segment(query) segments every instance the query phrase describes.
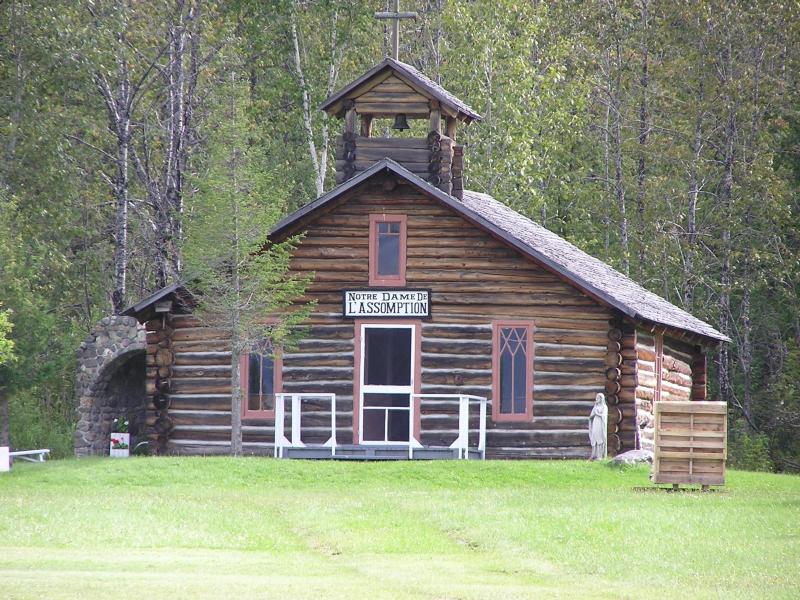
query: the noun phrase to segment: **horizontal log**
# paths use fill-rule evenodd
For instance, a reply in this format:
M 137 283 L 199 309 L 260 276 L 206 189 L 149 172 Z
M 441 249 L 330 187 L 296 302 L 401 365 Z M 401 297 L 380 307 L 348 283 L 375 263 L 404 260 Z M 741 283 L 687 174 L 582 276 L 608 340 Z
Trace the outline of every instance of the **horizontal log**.
M 459 340 L 451 339 L 427 338 L 423 338 L 422 343 L 422 352 L 432 354 L 454 354 L 480 356 L 484 357 L 491 356 L 491 345 L 488 341 L 463 339 Z
M 173 377 L 177 379 L 182 378 L 231 378 L 231 370 L 230 361 L 225 365 L 174 365 L 171 369 Z
M 377 117 L 392 117 L 398 114 L 405 114 L 408 116 L 421 116 L 429 114 L 430 108 L 427 102 L 363 102 L 356 98 L 356 110 L 358 114 L 365 114 Z
M 530 459 L 534 458 L 539 459 L 588 459 L 591 453 L 591 448 L 588 446 L 577 446 L 573 447 L 549 447 L 527 448 L 507 447 L 491 448 L 487 448 L 486 453 L 486 457 L 490 459 Z
M 230 410 L 231 406 L 231 399 L 230 394 L 173 394 L 167 396 L 170 410 L 194 410 L 219 411 Z
M 542 343 L 535 339 L 535 344 L 534 353 L 536 357 L 554 357 L 577 358 L 590 358 L 602 360 L 605 352 L 602 347 L 594 346 L 571 345 Z
M 230 394 L 231 389 L 230 380 L 222 378 L 218 379 L 204 377 L 202 378 L 184 378 L 182 379 L 176 378 L 172 381 L 171 392 L 177 394 L 185 393 L 202 394 Z
M 305 356 L 294 354 L 290 356 L 283 355 L 283 364 L 285 372 L 288 371 L 311 367 L 324 368 L 347 368 L 352 369 L 354 364 L 352 349 L 346 356 L 333 356 L 323 353 L 316 353 Z
M 426 148 L 406 148 L 389 145 L 382 147 L 371 145 L 366 146 L 356 147 L 356 160 L 363 162 L 372 162 L 381 160 L 388 157 L 402 164 L 409 163 L 424 163 L 426 164 L 430 162 L 430 151 Z
M 490 343 L 492 337 L 492 327 L 488 324 L 481 325 L 467 324 L 451 325 L 445 326 L 436 322 L 424 322 L 422 325 L 422 332 L 425 337 L 460 339 L 467 338 L 471 340 L 482 340 Z
M 638 358 L 646 361 L 653 362 L 656 360 L 655 350 L 652 348 L 645 347 L 641 345 L 637 345 L 636 349 Z
M 217 351 L 196 351 L 192 352 L 174 351 L 175 361 L 174 365 L 230 365 L 231 359 L 231 353 L 226 351 L 219 352 Z
M 422 366 L 423 372 L 427 370 L 429 373 L 431 369 L 438 369 L 442 370 L 449 369 L 455 372 L 459 370 L 490 370 L 492 364 L 490 356 L 458 355 L 451 355 L 431 354 L 429 353 L 422 356 Z
M 357 148 L 366 148 L 364 149 L 391 147 L 396 148 L 424 150 L 428 150 L 429 146 L 426 138 L 402 138 L 396 137 L 390 138 L 357 136 L 355 142 Z
M 209 340 L 200 339 L 200 340 L 173 342 L 171 348 L 175 353 L 184 352 L 223 351 L 229 351 L 230 347 L 230 340 L 222 339 L 207 339 Z
M 427 103 L 428 99 L 416 92 L 410 89 L 401 91 L 391 91 L 379 90 L 377 87 L 372 90 L 360 96 L 356 100 L 357 103 L 364 103 L 370 104 L 377 103 L 413 103 L 417 104 L 422 103 Z
M 193 327 L 177 330 L 173 333 L 172 338 L 173 342 L 194 341 L 228 339 L 230 334 L 224 329 L 209 327 Z
M 487 447 L 507 447 L 511 446 L 519 448 L 565 446 L 589 446 L 587 430 L 535 430 L 531 431 L 517 430 L 499 430 L 491 429 L 486 432 Z
M 540 372 L 555 371 L 562 372 L 585 373 L 587 372 L 598 373 L 603 370 L 604 364 L 602 360 L 559 356 L 553 357 L 548 357 L 536 356 L 534 361 L 535 371 Z

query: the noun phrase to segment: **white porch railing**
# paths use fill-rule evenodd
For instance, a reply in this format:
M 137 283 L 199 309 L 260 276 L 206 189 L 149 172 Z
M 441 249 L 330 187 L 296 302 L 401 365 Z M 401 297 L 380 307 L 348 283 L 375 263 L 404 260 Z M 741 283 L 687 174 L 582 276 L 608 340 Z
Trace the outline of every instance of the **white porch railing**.
M 304 447 L 301 437 L 302 401 L 309 399 L 329 399 L 331 406 L 331 436 L 323 446 L 331 448 L 331 455 L 335 457 L 337 444 L 336 437 L 336 395 L 332 393 L 276 393 L 275 398 L 275 458 L 283 458 L 285 447 Z M 287 439 L 285 435 L 285 404 L 286 398 L 291 398 L 291 439 Z
M 459 405 L 458 436 L 449 447 L 458 450 L 459 459 L 467 459 L 469 451 L 469 427 L 470 405 L 478 404 L 479 425 L 478 432 L 478 444 L 477 449 L 482 459 L 485 459 L 486 435 L 486 419 L 488 400 L 484 397 L 460 394 L 413 394 L 411 399 L 428 399 L 457 400 Z M 411 402 L 411 422 L 414 423 L 415 402 Z M 414 437 L 412 428 L 411 440 L 418 442 Z M 409 452 L 411 458 L 411 448 Z
M 283 459 L 285 448 L 303 448 L 307 445 L 301 440 L 302 424 L 302 402 L 311 399 L 328 399 L 331 407 L 331 436 L 323 446 L 330 448 L 331 456 L 336 456 L 337 443 L 336 434 L 336 395 L 332 393 L 277 393 L 275 397 L 275 457 Z M 408 451 L 409 459 L 413 458 L 414 450 L 424 448 L 414 433 L 417 407 L 415 400 L 432 399 L 458 402 L 458 435 L 449 447 L 458 451 L 458 459 L 469 459 L 470 407 L 477 405 L 479 420 L 477 449 L 482 459 L 485 459 L 486 437 L 486 421 L 488 400 L 484 397 L 461 394 L 410 394 L 411 400 L 409 410 L 409 440 Z M 287 398 L 291 400 L 291 437 L 287 439 L 285 430 L 286 402 Z

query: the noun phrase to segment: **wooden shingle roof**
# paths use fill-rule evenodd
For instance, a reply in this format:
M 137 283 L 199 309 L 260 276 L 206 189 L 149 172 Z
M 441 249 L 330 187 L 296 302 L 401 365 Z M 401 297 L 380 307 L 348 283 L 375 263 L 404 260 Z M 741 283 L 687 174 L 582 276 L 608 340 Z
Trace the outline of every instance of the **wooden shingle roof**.
M 387 58 L 346 86 L 332 95 L 323 102 L 320 108 L 328 112 L 339 113 L 341 103 L 352 92 L 369 85 L 370 80 L 377 80 L 388 71 L 393 72 L 408 83 L 430 98 L 437 101 L 450 108 L 462 119 L 469 122 L 481 120 L 481 116 L 464 102 L 409 64 L 391 58 Z
M 563 238 L 503 204 L 486 194 L 464 190 L 462 202 L 465 207 L 482 216 L 526 246 L 532 255 L 563 275 L 604 300 L 632 318 L 689 332 L 722 341 L 731 341 L 710 325 L 641 286 L 603 261 L 588 254 Z
M 483 228 L 595 299 L 646 325 L 657 325 L 690 333 L 718 342 L 731 340 L 712 326 L 646 289 L 602 261 L 581 250 L 574 245 L 486 194 L 465 190 L 462 201 L 433 186 L 390 159 L 386 158 L 281 220 L 273 229 L 271 237 L 278 238 L 297 229 L 304 218 L 381 172 L 390 172 L 402 178 L 423 192 L 448 206 L 474 224 Z

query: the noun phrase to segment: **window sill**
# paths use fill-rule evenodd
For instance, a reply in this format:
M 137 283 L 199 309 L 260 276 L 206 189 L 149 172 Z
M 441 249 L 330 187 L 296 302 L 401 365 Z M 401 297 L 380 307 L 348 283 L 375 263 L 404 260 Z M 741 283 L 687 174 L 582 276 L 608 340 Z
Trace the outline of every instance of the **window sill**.
M 492 421 L 496 423 L 513 422 L 533 422 L 533 417 L 532 413 L 526 413 L 524 414 L 496 414 L 492 415 Z
M 275 419 L 275 410 L 271 411 L 249 411 L 245 414 L 242 415 L 242 422 L 247 421 L 269 419 Z

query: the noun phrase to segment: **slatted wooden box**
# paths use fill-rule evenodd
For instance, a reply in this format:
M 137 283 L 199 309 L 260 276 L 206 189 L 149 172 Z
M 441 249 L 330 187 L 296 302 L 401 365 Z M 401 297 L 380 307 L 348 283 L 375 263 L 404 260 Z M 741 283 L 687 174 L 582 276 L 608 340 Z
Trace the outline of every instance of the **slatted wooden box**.
M 693 401 L 661 401 L 655 403 L 655 448 L 653 470 L 653 482 L 659 484 L 681 484 L 724 485 L 725 465 L 727 454 L 727 407 L 725 402 Z

